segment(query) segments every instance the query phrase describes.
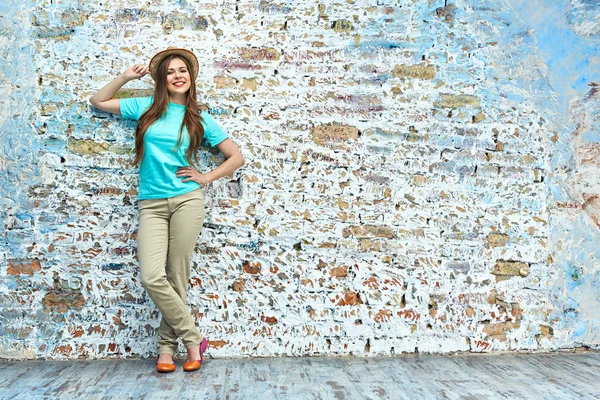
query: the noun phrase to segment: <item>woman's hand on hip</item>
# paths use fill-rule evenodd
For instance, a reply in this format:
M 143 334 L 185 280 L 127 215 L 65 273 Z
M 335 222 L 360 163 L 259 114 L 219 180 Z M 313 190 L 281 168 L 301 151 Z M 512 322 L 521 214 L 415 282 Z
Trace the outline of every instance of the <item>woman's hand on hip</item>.
M 127 81 L 129 81 L 142 78 L 144 76 L 150 73 L 150 72 L 147 66 L 139 64 L 135 64 L 122 73 L 121 76 L 123 78 Z
M 211 183 L 210 179 L 208 178 L 206 174 L 202 174 L 194 168 L 190 166 L 184 167 L 179 167 L 176 172 L 176 176 L 180 178 L 185 177 L 181 182 L 193 181 L 200 185 L 203 185 Z

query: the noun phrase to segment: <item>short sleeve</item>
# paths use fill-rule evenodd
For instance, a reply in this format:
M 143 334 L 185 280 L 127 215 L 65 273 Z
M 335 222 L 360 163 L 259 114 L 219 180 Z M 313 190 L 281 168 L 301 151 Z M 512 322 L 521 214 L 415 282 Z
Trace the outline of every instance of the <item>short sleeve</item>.
M 226 134 L 222 128 L 210 114 L 205 111 L 201 113 L 202 120 L 202 124 L 204 128 L 204 139 L 212 146 L 216 146 L 224 140 L 228 138 L 227 134 Z
M 125 118 L 131 119 L 138 120 L 143 113 L 149 108 L 153 101 L 153 97 L 138 97 L 134 98 L 124 98 L 120 99 L 120 109 L 121 115 Z

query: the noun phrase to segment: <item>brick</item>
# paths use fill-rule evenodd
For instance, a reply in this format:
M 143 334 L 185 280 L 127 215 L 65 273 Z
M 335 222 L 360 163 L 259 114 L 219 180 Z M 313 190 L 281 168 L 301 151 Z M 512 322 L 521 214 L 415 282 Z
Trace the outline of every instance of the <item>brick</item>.
M 264 60 L 269 61 L 276 61 L 280 59 L 280 52 L 273 48 L 243 48 L 241 55 L 242 59 L 246 60 L 255 61 L 260 61 Z
M 496 303 L 497 295 L 497 291 L 496 289 L 492 289 L 487 299 L 488 304 L 494 304 Z
M 42 299 L 42 303 L 46 312 L 54 311 L 61 312 L 66 312 L 74 308 L 80 308 L 84 306 L 85 300 L 81 291 L 74 289 L 50 289 Z
M 345 141 L 351 139 L 358 139 L 358 128 L 353 126 L 341 125 L 321 125 L 316 127 L 311 131 L 311 135 L 313 142 L 319 145 L 322 145 L 327 142 L 334 142 Z
M 420 320 L 421 316 L 422 315 L 413 309 L 408 309 L 406 310 L 401 310 L 396 313 L 398 317 L 408 320 L 412 321 L 416 321 Z
M 348 273 L 348 267 L 346 266 L 342 266 L 338 267 L 335 267 L 330 270 L 330 276 L 333 277 L 342 278 L 347 277 Z
M 337 20 L 332 22 L 331 29 L 332 29 L 336 32 L 341 33 L 348 33 L 353 30 L 353 26 L 351 21 L 345 20 Z
M 352 226 L 344 228 L 342 234 L 344 238 L 353 237 L 375 237 L 386 238 L 390 239 L 394 237 L 394 232 L 392 227 L 371 225 L 364 225 L 362 226 Z
M 59 105 L 55 103 L 45 103 L 47 104 L 42 104 L 40 112 L 42 116 L 50 116 L 55 115 L 58 111 L 58 109 Z
M 192 20 L 193 25 L 196 30 L 206 31 L 208 27 L 208 21 L 206 17 L 202 16 L 194 16 Z
M 499 276 L 522 276 L 524 277 L 529 275 L 529 266 L 527 263 L 515 261 L 510 261 L 498 260 L 495 265 L 492 274 Z
M 72 151 L 79 154 L 84 155 L 90 155 L 102 153 L 108 151 L 109 145 L 107 142 L 97 142 L 92 140 L 84 139 L 80 140 L 74 139 L 69 140 L 68 148 Z
M 337 303 L 338 306 L 355 305 L 360 304 L 360 299 L 357 293 L 355 292 L 345 292 L 343 296 Z
M 523 314 L 523 310 L 519 305 L 518 303 L 515 303 L 511 304 L 511 310 L 510 312 L 511 314 L 517 322 L 521 321 L 522 319 Z
M 511 322 L 502 322 L 498 323 L 490 323 L 484 324 L 483 332 L 492 338 L 494 338 L 502 340 L 506 340 L 506 332 L 515 328 L 519 328 L 519 324 L 514 324 Z
M 554 334 L 553 329 L 551 326 L 545 325 L 540 325 L 539 332 L 540 332 L 539 335 L 547 337 L 552 337 Z
M 260 262 L 254 262 L 247 261 L 243 262 L 242 267 L 243 271 L 249 274 L 260 274 L 261 272 L 262 266 Z
M 32 260 L 28 260 L 12 261 L 8 262 L 7 269 L 7 273 L 10 275 L 27 275 L 32 276 L 36 272 L 41 270 L 41 262 L 37 259 Z
M 232 285 L 232 290 L 236 291 L 237 292 L 243 292 L 245 287 L 245 281 L 242 279 L 237 279 Z
M 469 106 L 476 108 L 480 107 L 480 100 L 476 96 L 466 95 L 442 94 L 440 100 L 435 105 L 439 107 L 455 109 L 464 107 Z
M 163 21 L 162 26 L 164 34 L 169 34 L 175 30 L 182 30 L 184 27 L 188 19 L 187 15 L 176 13 L 172 13 L 163 17 Z
M 278 321 L 278 319 L 276 317 L 272 316 L 264 316 L 264 314 L 261 318 L 262 321 L 268 324 L 270 324 L 272 325 L 277 323 Z
M 417 174 L 413 176 L 413 180 L 412 184 L 415 186 L 422 186 L 429 180 L 425 176 Z
M 73 351 L 73 347 L 70 345 L 60 345 L 56 347 L 55 347 L 51 354 L 58 355 L 66 356 L 68 357 L 72 355 Z
M 216 88 L 219 89 L 227 88 L 231 88 L 235 87 L 236 83 L 235 79 L 231 77 L 219 76 L 215 76 L 213 79 Z
M 391 311 L 387 309 L 383 309 L 378 311 L 377 312 L 373 318 L 374 321 L 378 323 L 385 323 L 390 321 L 392 317 L 392 311 Z
M 478 123 L 483 121 L 487 119 L 486 115 L 480 112 L 472 117 L 472 122 L 474 123 Z
M 74 27 L 81 26 L 88 20 L 88 15 L 85 14 L 76 10 L 71 9 L 71 10 L 61 13 L 59 18 L 50 18 L 47 12 L 43 11 L 34 13 L 32 16 L 32 24 L 35 28 L 38 37 L 43 38 L 51 38 L 55 40 L 69 40 L 73 33 Z
M 117 99 L 135 97 L 148 97 L 154 95 L 154 89 L 138 89 L 126 88 L 122 88 L 117 91 L 113 97 Z
M 396 65 L 393 71 L 393 76 L 401 78 L 412 78 L 430 80 L 434 79 L 436 75 L 436 70 L 435 66 L 431 65 Z
M 243 78 L 242 81 L 241 87 L 245 89 L 249 89 L 255 91 L 257 90 L 257 79 L 255 78 Z
M 208 340 L 210 348 L 218 349 L 223 347 L 229 342 L 222 340 Z
M 436 16 L 441 19 L 442 17 L 445 22 L 452 23 L 454 22 L 456 12 L 456 8 L 454 4 L 448 4 L 448 5 L 444 7 L 440 7 L 436 9 Z
M 509 239 L 509 236 L 505 234 L 495 233 L 490 233 L 487 238 L 487 242 L 489 247 L 491 248 L 496 247 L 500 247 L 504 246 L 508 243 Z
M 382 247 L 382 245 L 381 241 L 366 238 L 362 238 L 361 240 L 360 238 L 360 247 L 361 251 L 368 252 L 377 252 L 381 251 Z

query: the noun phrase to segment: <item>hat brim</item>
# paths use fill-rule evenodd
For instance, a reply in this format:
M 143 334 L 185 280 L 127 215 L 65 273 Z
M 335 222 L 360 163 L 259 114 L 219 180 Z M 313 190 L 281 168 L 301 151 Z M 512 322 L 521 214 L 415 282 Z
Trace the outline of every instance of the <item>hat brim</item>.
M 190 64 L 192 78 L 195 82 L 198 74 L 198 67 L 199 63 L 195 55 L 190 51 L 185 49 L 177 48 L 173 48 L 164 50 L 154 55 L 151 60 L 149 66 L 150 74 L 154 81 L 156 81 L 158 77 L 158 71 L 160 63 L 167 57 L 174 55 L 178 57 L 183 58 Z

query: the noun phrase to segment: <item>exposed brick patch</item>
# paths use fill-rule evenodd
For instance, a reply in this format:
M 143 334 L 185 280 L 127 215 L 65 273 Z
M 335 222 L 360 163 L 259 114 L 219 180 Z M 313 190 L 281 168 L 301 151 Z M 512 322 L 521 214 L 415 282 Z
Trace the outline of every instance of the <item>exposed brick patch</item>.
M 106 152 L 109 148 L 109 144 L 106 142 L 97 142 L 92 140 L 86 139 L 79 140 L 73 139 L 69 141 L 68 148 L 74 152 L 84 155 L 96 154 Z
M 224 347 L 228 342 L 221 340 L 209 340 L 208 343 L 209 343 L 209 347 L 212 348 L 218 349 Z
M 256 91 L 258 87 L 258 83 L 256 78 L 243 78 L 242 80 L 241 87 L 245 89 L 249 89 L 253 91 Z
M 462 95 L 446 94 L 442 94 L 440 100 L 435 104 L 440 107 L 447 108 L 455 109 L 464 107 L 468 106 L 476 108 L 480 107 L 480 100 L 478 97 L 470 95 Z
M 498 260 L 495 265 L 492 274 L 496 275 L 500 277 L 521 276 L 529 276 L 529 266 L 527 263 L 516 261 L 510 261 Z
M 236 85 L 236 81 L 235 79 L 231 77 L 221 76 L 214 76 L 213 80 L 217 89 L 232 88 Z
M 342 278 L 347 277 L 348 273 L 348 267 L 346 266 L 342 266 L 338 267 L 335 267 L 330 270 L 330 276 L 333 277 Z
M 271 61 L 276 61 L 280 59 L 280 53 L 274 48 L 243 48 L 241 54 L 242 59 L 247 60 L 258 61 L 262 60 Z
M 412 309 L 406 309 L 408 310 L 403 310 L 396 312 L 399 317 L 413 321 L 417 321 L 422 317 L 419 313 Z
M 10 275 L 27 275 L 31 276 L 37 271 L 41 271 L 41 262 L 37 259 L 32 260 L 22 260 L 16 261 L 18 260 L 9 261 L 7 267 L 7 273 Z
M 174 12 L 169 14 L 162 17 L 162 26 L 164 34 L 169 34 L 175 30 L 182 30 L 185 26 L 188 21 L 188 15 L 178 13 Z
M 264 316 L 264 314 L 261 318 L 262 321 L 268 324 L 273 325 L 277 323 L 278 321 L 276 317 L 272 316 Z
M 394 237 L 394 232 L 392 227 L 384 226 L 366 225 L 361 226 L 352 226 L 344 228 L 342 234 L 344 238 L 351 237 L 375 237 L 388 238 L 390 239 Z
M 232 285 L 232 289 L 237 292 L 243 292 L 245 287 L 245 281 L 242 279 L 237 279 Z
M 361 302 L 359 295 L 355 292 L 346 292 L 336 305 L 340 305 L 338 306 L 353 305 L 360 304 Z
M 491 247 L 500 247 L 504 246 L 508 243 L 509 239 L 509 236 L 505 234 L 495 233 L 490 233 L 487 238 L 488 246 Z
M 546 338 L 548 339 L 554 336 L 554 331 L 552 327 L 547 325 L 541 325 L 539 328 L 539 334 L 535 337 L 539 340 L 542 338 Z
M 311 131 L 311 135 L 313 140 L 316 144 L 322 145 L 327 142 L 331 141 L 336 142 L 342 141 L 350 139 L 357 139 L 359 134 L 358 128 L 353 126 L 339 125 L 321 125 L 316 127 Z
M 242 265 L 243 271 L 249 274 L 260 274 L 262 268 L 262 264 L 260 262 L 256 262 L 245 261 Z
M 407 78 L 427 79 L 428 80 L 434 79 L 436 75 L 436 70 L 435 66 L 431 65 L 396 65 L 393 71 L 394 77 Z
M 154 95 L 154 89 L 136 89 L 124 87 L 117 91 L 113 97 L 117 99 L 135 97 L 148 97 Z
M 506 332 L 519 327 L 519 324 L 515 324 L 511 322 L 501 322 L 499 323 L 492 323 L 484 324 L 483 332 L 493 339 L 506 340 Z
M 337 20 L 332 23 L 331 28 L 332 29 L 336 32 L 341 33 L 348 33 L 353 30 L 353 25 L 351 21 L 345 20 Z
M 382 245 L 381 241 L 367 238 L 361 238 L 360 241 L 360 247 L 361 251 L 369 252 L 370 251 L 378 252 L 382 250 Z
M 440 7 L 436 9 L 436 16 L 439 18 L 443 18 L 445 22 L 452 23 L 454 22 L 456 12 L 456 8 L 454 4 L 448 4 L 448 5 L 444 7 Z
M 61 312 L 66 312 L 74 308 L 82 308 L 85 304 L 85 299 L 80 291 L 75 289 L 50 289 L 43 298 L 42 303 L 46 312 L 54 311 Z

